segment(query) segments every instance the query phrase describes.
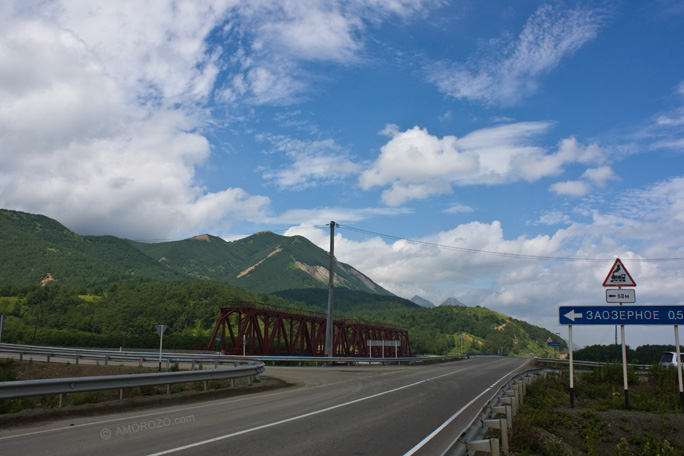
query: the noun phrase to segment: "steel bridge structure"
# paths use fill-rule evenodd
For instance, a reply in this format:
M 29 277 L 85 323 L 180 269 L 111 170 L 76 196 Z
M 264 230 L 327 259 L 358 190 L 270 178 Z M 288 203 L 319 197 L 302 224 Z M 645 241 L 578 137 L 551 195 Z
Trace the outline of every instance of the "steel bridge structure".
M 222 309 L 206 349 L 215 351 L 218 345 L 221 353 L 232 355 L 265 356 L 325 356 L 325 344 L 327 319 L 320 314 L 295 311 L 257 303 L 240 301 L 228 303 Z M 405 357 L 412 356 L 410 348 L 408 330 L 371 324 L 355 321 L 347 321 L 339 319 L 333 321 L 333 357 Z

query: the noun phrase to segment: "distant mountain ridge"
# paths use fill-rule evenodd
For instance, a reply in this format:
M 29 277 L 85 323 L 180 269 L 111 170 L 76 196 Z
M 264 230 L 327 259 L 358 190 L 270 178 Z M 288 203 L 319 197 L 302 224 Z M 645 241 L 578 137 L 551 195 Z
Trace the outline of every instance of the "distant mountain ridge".
M 466 305 L 457 299 L 453 297 L 447 299 L 440 304 L 440 306 L 466 306 Z
M 78 286 L 91 286 L 131 277 L 138 277 L 155 280 L 186 278 L 205 279 L 228 283 L 251 291 L 267 293 L 288 289 L 328 288 L 329 254 L 302 236 L 285 237 L 269 232 L 263 232 L 230 243 L 218 237 L 206 234 L 179 241 L 150 244 L 121 239 L 113 236 L 80 236 L 58 222 L 45 216 L 0 209 L 0 284 L 34 284 L 49 281 Z M 382 295 L 393 295 L 349 264 L 337 262 L 335 269 L 335 286 Z
M 430 308 L 435 306 L 432 302 L 428 300 L 417 295 L 415 295 L 409 300 L 412 302 L 421 306 L 422 307 Z

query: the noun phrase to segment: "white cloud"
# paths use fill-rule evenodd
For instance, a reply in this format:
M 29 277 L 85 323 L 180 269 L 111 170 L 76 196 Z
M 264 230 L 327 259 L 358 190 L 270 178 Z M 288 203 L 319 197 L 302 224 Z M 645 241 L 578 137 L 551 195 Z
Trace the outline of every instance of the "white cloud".
M 447 208 L 443 212 L 450 214 L 465 213 L 473 212 L 473 208 L 463 204 L 458 203 L 454 203 Z
M 560 2 L 554 5 L 544 4 L 530 17 L 517 39 L 501 49 L 492 49 L 490 56 L 464 64 L 458 63 L 439 63 L 432 68 L 427 78 L 444 93 L 455 98 L 492 103 L 513 104 L 536 90 L 540 77 L 556 68 L 563 59 L 573 54 L 584 45 L 595 38 L 602 21 L 602 11 L 578 8 L 565 10 Z
M 653 123 L 640 131 L 637 136 L 647 138 L 650 142 L 650 148 L 655 150 L 660 149 L 670 149 L 681 153 L 684 152 L 684 80 L 678 84 L 675 90 L 675 95 L 679 103 L 678 107 L 668 112 L 659 114 L 653 122 Z
M 224 29 L 223 39 L 239 43 L 237 51 L 230 58 L 235 67 L 227 84 L 220 88 L 218 97 L 222 100 L 235 102 L 239 100 L 259 105 L 267 104 L 282 105 L 290 104 L 301 99 L 309 84 L 318 77 L 306 69 L 306 63 L 323 62 L 348 65 L 363 63 L 368 26 L 390 19 L 400 18 L 406 20 L 440 4 L 441 0 L 345 1 L 286 0 L 275 2 L 268 0 L 254 0 L 247 2 L 239 2 L 232 12 L 237 20 Z
M 589 193 L 593 187 L 605 187 L 609 181 L 619 179 L 608 165 L 600 167 L 587 169 L 580 177 L 580 180 L 568 181 L 555 183 L 550 186 L 550 190 L 556 194 L 577 197 L 582 197 Z
M 383 132 L 392 136 L 389 142 L 382 147 L 380 155 L 372 165 L 361 174 L 359 182 L 363 189 L 390 186 L 382 194 L 383 202 L 389 205 L 399 205 L 413 199 L 424 199 L 435 195 L 451 193 L 453 185 L 495 185 L 521 181 L 533 182 L 543 178 L 560 174 L 567 163 L 603 162 L 605 153 L 596 145 L 582 147 L 575 138 L 567 138 L 560 142 L 556 151 L 549 153 L 545 148 L 531 144 L 534 138 L 546 132 L 552 124 L 548 122 L 519 122 L 474 131 L 461 138 L 446 136 L 440 139 L 417 127 L 401 132 L 393 125 L 387 127 Z M 569 186 L 556 185 L 554 190 L 567 191 Z M 575 195 L 581 186 L 575 184 Z
M 681 261 L 643 262 L 644 258 L 684 258 L 684 232 L 680 229 L 684 218 L 684 177 L 678 177 L 641 189 L 625 190 L 614 204 L 614 212 L 602 212 L 592 209 L 593 217 L 586 223 L 572 223 L 567 216 L 557 211 L 544 218 L 545 223 L 562 223 L 566 226 L 552 234 L 510 239 L 505 236 L 504 227 L 498 222 L 487 223 L 475 222 L 459 225 L 452 229 L 413 240 L 386 240 L 378 235 L 359 242 L 351 239 L 344 226 L 336 231 L 335 252 L 339 260 L 353 265 L 385 288 L 406 298 L 418 295 L 437 303 L 453 295 L 468 305 L 480 305 L 559 332 L 557 306 L 603 301 L 606 295 L 602 284 L 615 258 L 619 256 L 638 285 L 639 304 L 684 304 L 680 291 L 684 285 Z M 628 343 L 633 346 L 657 343 L 671 343 L 671 333 L 663 334 L 659 327 L 648 331 L 628 330 Z M 581 344 L 612 343 L 612 331 L 608 328 L 592 328 L 591 332 L 578 327 L 575 341 Z M 329 232 L 326 228 L 292 233 L 305 235 L 322 248 L 329 249 Z M 637 253 L 629 247 L 634 239 L 640 240 L 641 250 Z M 384 230 L 387 235 L 396 235 L 390 230 Z
M 574 181 L 568 181 L 558 182 L 551 185 L 550 188 L 551 191 L 559 195 L 564 195 L 568 196 L 581 197 L 586 195 L 590 190 L 590 186 L 588 182 L 576 180 Z
M 603 166 L 603 167 L 587 169 L 581 177 L 587 180 L 600 187 L 604 187 L 609 181 L 618 179 L 617 178 L 612 169 L 608 166 Z
M 201 70 L 196 67 L 204 57 L 202 52 L 203 32 L 209 29 L 196 23 L 207 17 L 204 10 L 171 9 L 143 21 L 140 9 L 121 3 L 121 10 L 111 11 L 112 2 L 102 6 L 103 10 L 91 10 L 93 5 L 67 2 L 56 10 L 58 26 L 42 20 L 39 12 L 18 8 L 13 20 L 5 24 L 0 44 L 0 205 L 45 214 L 58 219 L 79 233 L 119 235 L 144 239 L 167 237 L 217 223 L 224 217 L 261 218 L 269 198 L 248 195 L 243 190 L 230 188 L 208 193 L 194 181 L 195 168 L 204 164 L 209 156 L 209 142 L 197 131 L 196 108 L 180 109 L 174 103 L 194 102 L 207 95 L 206 83 L 210 62 Z M 173 37 L 161 32 L 167 27 L 174 27 Z M 116 40 L 110 33 L 123 33 L 122 40 Z M 159 102 L 149 100 L 151 92 Z M 128 64 L 136 68 L 124 72 Z M 107 19 L 96 14 L 111 14 Z
M 339 224 L 344 224 L 357 222 L 378 216 L 385 217 L 412 213 L 411 209 L 403 208 L 363 208 L 341 207 L 322 207 L 324 208 L 304 209 L 294 209 L 288 210 L 277 216 L 268 218 L 266 221 L 269 223 L 291 225 L 298 225 L 289 229 L 284 235 L 295 235 L 299 229 L 309 229 L 313 226 L 327 224 L 332 220 Z
M 357 174 L 360 170 L 360 166 L 354 163 L 341 148 L 332 139 L 309 141 L 305 141 L 284 137 L 269 136 L 271 137 L 262 137 L 272 143 L 276 152 L 285 154 L 292 163 L 277 170 L 264 169 L 262 176 L 267 180 L 271 180 L 281 189 L 302 190 L 313 186 L 335 182 L 348 176 Z

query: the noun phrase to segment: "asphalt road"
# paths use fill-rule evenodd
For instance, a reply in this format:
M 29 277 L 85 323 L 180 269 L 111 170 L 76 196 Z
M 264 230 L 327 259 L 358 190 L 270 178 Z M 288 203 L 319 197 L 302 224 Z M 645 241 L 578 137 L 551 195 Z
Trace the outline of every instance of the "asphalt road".
M 528 360 L 520 358 L 492 357 L 424 366 L 288 367 L 268 367 L 263 375 L 281 378 L 296 385 L 288 388 L 187 405 L 158 408 L 150 410 L 57 420 L 49 423 L 0 430 L 0 453 L 8 455 L 182 455 L 372 455 L 440 455 L 472 420 L 486 403 Z

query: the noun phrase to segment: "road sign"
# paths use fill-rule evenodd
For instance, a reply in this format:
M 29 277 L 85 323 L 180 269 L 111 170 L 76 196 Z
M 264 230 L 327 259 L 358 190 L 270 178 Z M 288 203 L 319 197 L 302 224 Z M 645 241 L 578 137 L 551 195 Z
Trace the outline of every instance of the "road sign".
M 606 303 L 635 303 L 635 289 L 606 289 Z
M 603 287 L 616 286 L 624 286 L 635 287 L 636 284 L 624 266 L 619 258 L 617 258 L 614 263 L 611 269 L 603 283 Z
M 548 342 L 547 345 L 551 347 L 560 347 L 561 345 L 561 343 L 559 342 Z
M 159 336 L 162 337 L 165 332 L 167 328 L 167 325 L 155 325 L 156 330 Z
M 669 306 L 559 306 L 559 324 L 564 325 L 684 325 L 684 306 L 673 305 Z

